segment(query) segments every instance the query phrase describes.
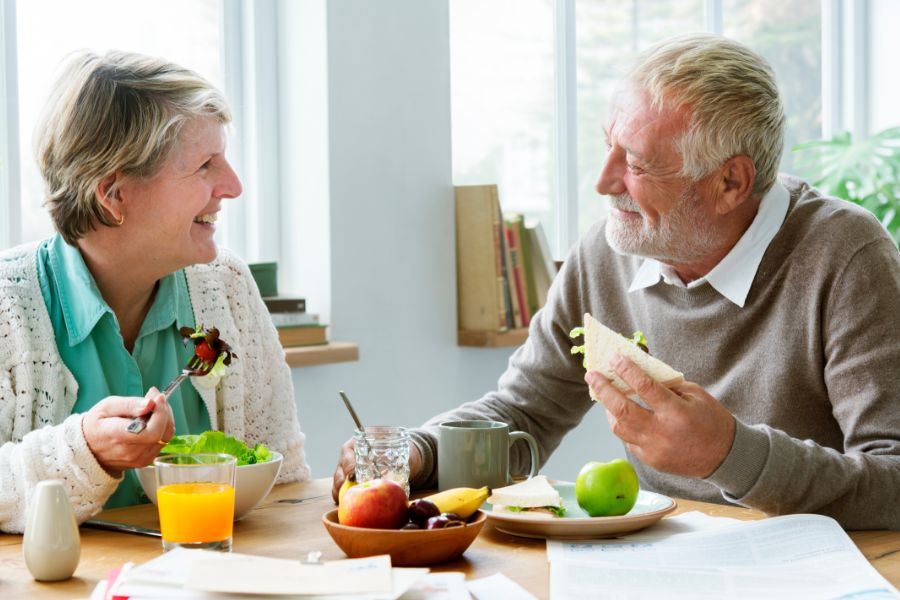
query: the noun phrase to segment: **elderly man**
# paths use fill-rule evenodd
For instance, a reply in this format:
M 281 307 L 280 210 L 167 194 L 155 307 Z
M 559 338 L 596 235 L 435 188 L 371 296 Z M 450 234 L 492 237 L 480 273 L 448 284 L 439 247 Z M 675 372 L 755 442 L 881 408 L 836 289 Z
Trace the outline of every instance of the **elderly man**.
M 436 472 L 435 425 L 448 419 L 492 419 L 534 434 L 546 458 L 592 406 L 586 381 L 604 404 L 613 433 L 621 439 L 644 488 L 679 497 L 741 504 L 771 513 L 816 512 L 835 517 L 846 528 L 900 528 L 900 253 L 875 218 L 855 206 L 824 196 L 799 180 L 776 175 L 783 146 L 784 114 L 771 68 L 747 47 L 717 36 L 693 35 L 665 41 L 642 55 L 613 99 L 606 131 L 608 155 L 595 188 L 610 199 L 610 216 L 587 233 L 570 253 L 550 292 L 546 307 L 533 318 L 527 342 L 514 353 L 496 391 L 433 419 L 413 434 L 411 466 L 414 487 L 433 486 Z M 614 368 L 644 400 L 641 404 L 620 394 L 599 372 L 583 373 L 580 358 L 571 356 L 568 333 L 588 312 L 618 332 L 646 331 L 652 352 L 694 381 L 666 390 L 625 359 L 614 360 Z M 352 468 L 351 445 L 344 446 L 335 484 Z M 524 471 L 528 452 L 514 448 L 512 466 Z

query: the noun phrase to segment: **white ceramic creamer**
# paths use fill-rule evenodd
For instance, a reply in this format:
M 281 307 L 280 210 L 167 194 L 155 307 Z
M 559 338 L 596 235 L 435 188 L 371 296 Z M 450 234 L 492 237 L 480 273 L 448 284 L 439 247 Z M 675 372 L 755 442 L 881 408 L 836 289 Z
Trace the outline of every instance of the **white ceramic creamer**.
M 58 581 L 70 578 L 77 567 L 80 557 L 80 535 L 74 512 L 62 482 L 58 480 L 40 481 L 36 486 L 28 508 L 23 544 L 23 553 L 27 567 L 36 581 Z

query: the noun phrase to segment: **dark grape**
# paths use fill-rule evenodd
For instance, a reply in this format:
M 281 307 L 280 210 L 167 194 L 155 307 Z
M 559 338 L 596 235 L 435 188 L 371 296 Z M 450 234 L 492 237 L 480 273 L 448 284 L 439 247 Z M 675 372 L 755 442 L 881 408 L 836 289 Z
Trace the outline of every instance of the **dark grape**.
M 420 530 L 421 528 L 420 526 L 415 523 L 411 522 L 407 522 L 403 527 L 400 528 L 403 530 Z
M 459 514 L 451 512 L 446 512 L 441 514 L 441 516 L 443 516 L 450 520 L 455 521 L 463 521 L 463 520 Z
M 440 511 L 434 503 L 426 499 L 418 499 L 412 501 L 408 507 L 407 514 L 409 521 L 416 524 L 421 528 L 424 528 L 429 519 L 440 515 Z
M 451 519 L 443 515 L 442 515 L 429 518 L 426 525 L 426 529 L 432 530 L 433 529 L 439 529 L 463 526 L 464 524 L 460 519 Z

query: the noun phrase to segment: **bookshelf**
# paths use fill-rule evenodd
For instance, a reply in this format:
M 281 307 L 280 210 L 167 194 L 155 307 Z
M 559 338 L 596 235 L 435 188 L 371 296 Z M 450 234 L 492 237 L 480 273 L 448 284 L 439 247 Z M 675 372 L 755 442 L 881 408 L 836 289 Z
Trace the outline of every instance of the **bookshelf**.
M 455 186 L 455 206 L 457 286 L 457 342 L 458 346 L 491 348 L 519 346 L 527 339 L 529 323 L 532 317 L 546 302 L 548 292 L 557 269 L 541 224 L 534 220 L 526 222 L 525 216 L 519 213 L 504 214 L 500 205 L 497 185 Z
M 528 328 L 518 328 L 513 330 L 503 331 L 477 330 L 459 330 L 457 343 L 459 346 L 492 348 L 514 346 L 520 346 L 527 338 L 528 332 Z
M 342 362 L 353 362 L 359 360 L 359 350 L 357 344 L 349 342 L 330 342 L 326 344 L 306 346 L 288 347 L 284 348 L 288 365 L 293 368 L 314 366 Z

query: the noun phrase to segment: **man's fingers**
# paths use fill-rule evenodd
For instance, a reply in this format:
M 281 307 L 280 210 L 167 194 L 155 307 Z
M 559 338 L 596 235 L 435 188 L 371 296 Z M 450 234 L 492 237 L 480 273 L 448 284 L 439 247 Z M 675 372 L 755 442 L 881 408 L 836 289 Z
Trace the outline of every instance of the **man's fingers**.
M 653 409 L 660 407 L 672 398 L 672 393 L 666 388 L 649 376 L 628 358 L 615 354 L 609 365 L 631 388 L 640 397 Z
M 355 470 L 355 442 L 351 439 L 346 442 L 341 448 L 338 464 L 333 475 L 333 479 L 332 496 L 335 503 L 337 503 L 340 488 L 349 473 Z
M 600 372 L 591 371 L 586 374 L 585 379 L 591 387 L 595 396 L 621 425 L 639 427 L 647 423 L 652 417 L 652 413 L 626 397 L 604 376 Z
M 339 491 L 345 479 L 345 475 L 342 467 L 339 463 L 333 475 L 332 497 L 334 502 L 337 503 Z

